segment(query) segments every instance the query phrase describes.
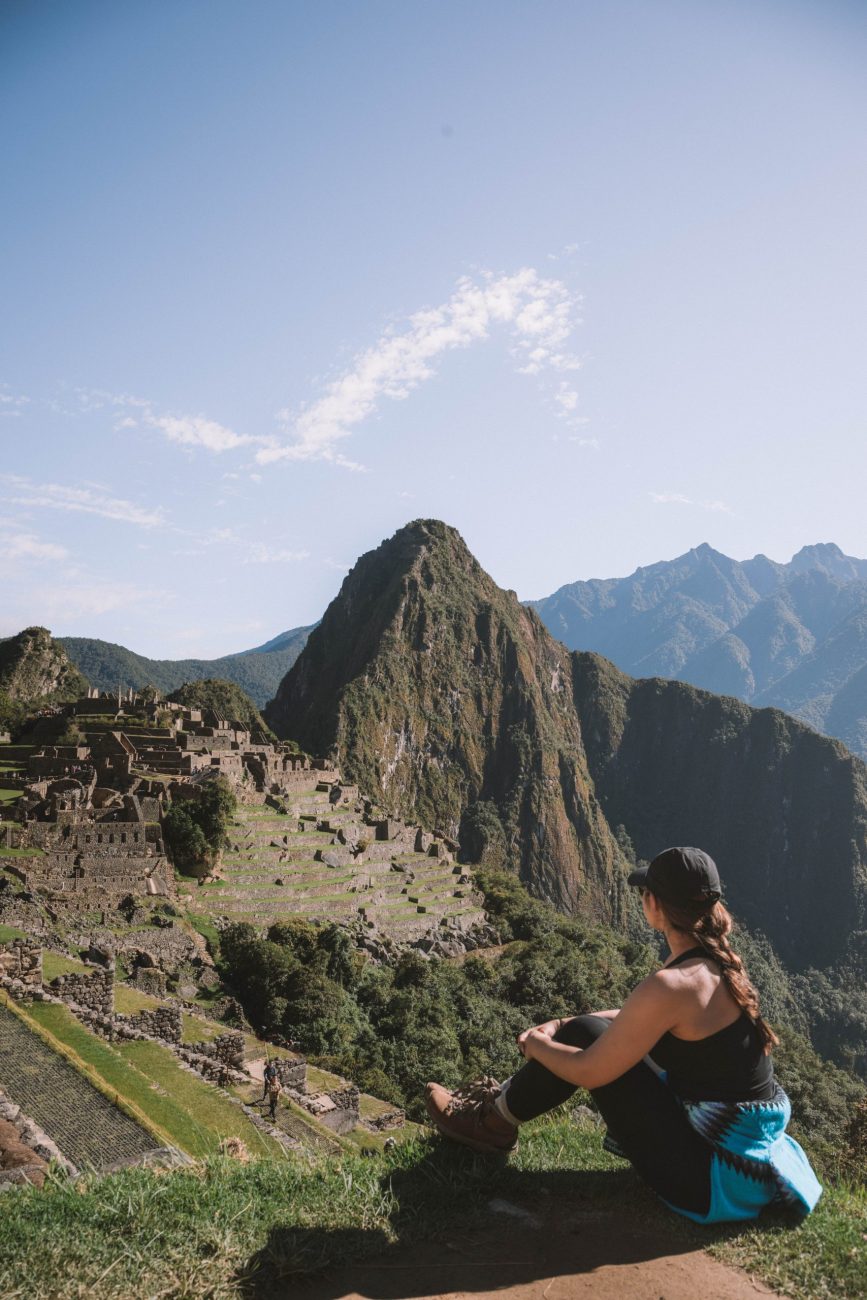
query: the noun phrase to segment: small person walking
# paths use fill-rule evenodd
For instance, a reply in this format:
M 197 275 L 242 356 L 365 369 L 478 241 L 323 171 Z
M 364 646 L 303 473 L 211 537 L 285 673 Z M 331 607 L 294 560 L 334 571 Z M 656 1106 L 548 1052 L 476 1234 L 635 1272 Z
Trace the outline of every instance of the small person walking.
M 276 1112 L 279 1095 L 282 1091 L 282 1087 L 278 1078 L 275 1069 L 273 1076 L 268 1082 L 268 1096 L 270 1115 L 272 1122 L 276 1120 Z
M 266 1063 L 263 1076 L 264 1083 L 263 1090 L 263 1095 L 262 1099 L 263 1103 L 268 1095 L 270 1082 L 277 1079 L 277 1069 L 274 1060 L 268 1060 Z

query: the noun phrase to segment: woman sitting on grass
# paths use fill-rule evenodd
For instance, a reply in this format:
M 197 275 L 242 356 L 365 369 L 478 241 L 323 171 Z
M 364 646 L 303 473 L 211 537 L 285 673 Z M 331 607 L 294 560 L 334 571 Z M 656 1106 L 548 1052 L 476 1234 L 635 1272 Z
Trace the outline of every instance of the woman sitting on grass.
M 425 1105 L 441 1134 L 483 1153 L 508 1152 L 517 1145 L 519 1125 L 565 1102 L 579 1086 L 589 1090 L 608 1127 L 606 1146 L 624 1156 L 672 1209 L 700 1223 L 754 1218 L 772 1201 L 806 1214 L 814 1208 L 822 1189 L 801 1147 L 784 1133 L 791 1111 L 789 1099 L 775 1081 L 770 1051 L 778 1040 L 759 1012 L 758 997 L 728 939 L 733 923 L 721 900 L 717 867 L 708 855 L 695 848 L 670 848 L 628 878 L 640 890 L 647 923 L 664 934 L 672 954 L 663 967 L 639 984 L 621 1009 L 551 1021 L 524 1031 L 516 1041 L 527 1063 L 501 1086 L 488 1081 L 451 1092 L 436 1084 L 427 1084 Z

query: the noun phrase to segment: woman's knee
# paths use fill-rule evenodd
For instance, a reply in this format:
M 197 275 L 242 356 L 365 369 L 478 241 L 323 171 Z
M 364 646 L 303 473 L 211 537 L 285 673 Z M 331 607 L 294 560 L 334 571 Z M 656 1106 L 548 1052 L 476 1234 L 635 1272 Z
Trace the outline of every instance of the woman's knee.
M 610 1022 L 607 1018 L 590 1015 L 581 1015 L 563 1021 L 554 1036 L 554 1040 L 576 1047 L 585 1048 L 598 1039 L 603 1032 L 608 1029 Z

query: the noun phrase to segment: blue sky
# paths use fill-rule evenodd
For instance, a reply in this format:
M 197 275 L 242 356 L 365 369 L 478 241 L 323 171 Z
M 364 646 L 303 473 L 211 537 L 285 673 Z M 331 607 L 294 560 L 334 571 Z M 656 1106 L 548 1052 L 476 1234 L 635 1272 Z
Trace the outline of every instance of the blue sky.
M 0 10 L 2 197 L 0 396 L 0 636 L 38 621 L 58 634 L 101 636 L 154 656 L 221 655 L 319 617 L 353 560 L 412 517 L 437 516 L 455 525 L 496 580 L 528 599 L 576 578 L 621 575 L 705 541 L 740 559 L 760 551 L 785 560 L 804 543 L 830 539 L 864 556 L 867 389 L 865 350 L 867 187 L 867 8 L 862 4 L 644 0 L 307 3 L 209 0 L 7 0 Z

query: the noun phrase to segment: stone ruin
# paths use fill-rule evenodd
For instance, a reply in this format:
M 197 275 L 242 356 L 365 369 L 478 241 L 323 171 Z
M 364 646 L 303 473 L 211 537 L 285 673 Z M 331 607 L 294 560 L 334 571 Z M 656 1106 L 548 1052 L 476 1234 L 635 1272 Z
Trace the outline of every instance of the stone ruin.
M 16 939 L 4 945 L 0 945 L 0 986 L 5 987 L 16 996 L 23 996 L 42 988 L 43 978 L 41 945 L 30 939 Z
M 20 879 L 27 889 L 36 890 L 76 907 L 100 906 L 129 894 L 169 897 L 173 892 L 173 874 L 163 846 L 159 802 L 154 797 L 122 794 L 67 777 L 28 786 L 16 810 L 20 819 L 18 825 L 0 824 L 0 858 L 4 847 L 34 850 L 29 856 L 7 859 L 6 870 Z
M 339 1136 L 352 1132 L 358 1125 L 359 1118 L 360 1092 L 356 1086 L 349 1084 L 344 1087 L 327 1092 L 297 1094 L 293 1095 L 318 1122 Z
M 304 1109 L 323 1126 L 339 1136 L 352 1132 L 359 1125 L 360 1107 L 360 1091 L 355 1085 L 348 1083 L 330 1091 L 312 1090 L 308 1086 L 306 1061 L 302 1058 L 278 1058 L 273 1060 L 280 1083 L 291 1100 Z M 398 1128 L 404 1121 L 400 1111 L 400 1121 L 393 1126 Z M 377 1130 L 381 1125 L 366 1125 Z
M 288 913 L 350 925 L 360 945 L 376 960 L 388 960 L 394 945 L 412 946 L 432 956 L 450 957 L 497 940 L 486 920 L 469 871 L 456 865 L 457 843 L 446 836 L 381 813 L 326 760 L 314 760 L 214 712 L 160 701 L 151 693 L 120 692 L 117 696 L 91 691 L 75 703 L 35 720 L 27 745 L 4 747 L 7 769 L 18 763 L 22 796 L 9 819 L 0 818 L 0 860 L 5 847 L 25 851 L 3 861 L 7 876 L 15 876 L 29 893 L 67 914 L 120 907 L 128 898 L 175 898 L 175 877 L 163 844 L 161 822 L 169 802 L 199 798 L 202 784 L 218 773 L 229 779 L 239 799 L 241 819 L 267 811 L 274 819 L 287 817 L 267 846 L 257 839 L 253 845 L 270 877 L 243 868 L 234 855 L 249 859 L 251 824 L 223 855 L 214 875 L 221 882 L 219 899 L 208 892 L 195 901 L 201 911 L 263 925 Z M 164 993 L 159 977 L 142 973 L 135 978 L 146 991 Z M 11 899 L 0 898 L 4 917 Z
M 58 899 L 67 907 L 88 908 L 102 902 L 110 905 L 126 895 L 173 896 L 174 876 L 162 842 L 161 821 L 170 798 L 197 797 L 196 784 L 217 774 L 230 779 L 242 803 L 288 789 L 294 777 L 317 765 L 311 759 L 259 732 L 251 732 L 236 720 L 221 719 L 212 710 L 190 708 L 129 691 L 111 695 L 91 690 L 77 702 L 39 715 L 30 729 L 27 744 L 3 745 L 4 786 L 22 791 L 20 800 L 0 820 L 0 858 L 3 848 L 36 852 L 5 864 L 28 888 Z
M 114 963 L 99 965 L 87 972 L 69 972 L 44 985 L 42 977 L 42 949 L 35 941 L 18 939 L 0 947 L 0 986 L 17 999 L 62 1002 L 88 1027 L 110 1040 L 151 1040 L 172 1050 L 182 1061 L 207 1080 L 219 1084 L 249 1082 L 245 1066 L 245 1040 L 242 1032 L 228 1030 L 213 1039 L 183 1044 L 182 1006 L 175 1002 L 129 1014 L 117 1013 L 114 1002 Z M 353 1131 L 359 1124 L 359 1089 L 348 1082 L 331 1091 L 309 1090 L 305 1057 L 274 1057 L 281 1084 L 289 1097 L 322 1125 L 339 1136 Z M 402 1112 L 394 1111 L 367 1124 L 374 1131 L 403 1124 Z
M 112 1016 L 114 1012 L 114 962 L 109 968 L 100 967 L 90 972 L 72 972 L 57 977 L 46 986 L 49 992 L 66 1003 L 73 1003 L 88 1011 L 93 1012 L 101 1016 Z

